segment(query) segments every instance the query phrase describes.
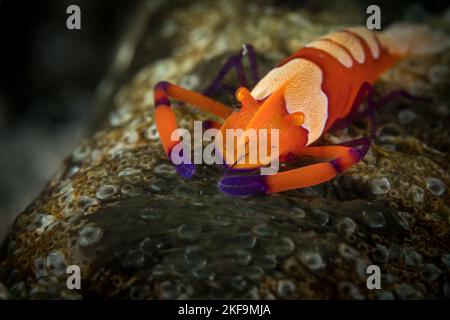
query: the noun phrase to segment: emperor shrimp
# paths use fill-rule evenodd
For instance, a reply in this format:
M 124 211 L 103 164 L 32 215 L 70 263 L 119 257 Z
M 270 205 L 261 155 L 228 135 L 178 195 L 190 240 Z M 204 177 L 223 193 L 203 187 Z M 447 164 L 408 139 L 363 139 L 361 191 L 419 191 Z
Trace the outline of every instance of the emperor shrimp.
M 270 175 L 226 175 L 219 183 L 220 190 L 231 195 L 253 195 L 273 193 L 316 185 L 328 181 L 363 159 L 370 147 L 375 127 L 373 116 L 376 108 L 399 96 L 413 98 L 402 90 L 391 92 L 377 101 L 373 98 L 373 83 L 387 70 L 406 57 L 433 54 L 442 50 L 448 46 L 448 39 L 424 26 L 396 24 L 381 32 L 374 32 L 362 27 L 351 28 L 328 34 L 308 44 L 283 61 L 259 80 L 253 47 L 245 46 L 256 85 L 250 91 L 244 76 L 240 56 L 234 56 L 229 59 L 211 86 L 201 94 L 167 82 L 159 82 L 154 89 L 156 124 L 165 153 L 173 161 L 172 149 L 181 141 L 180 137 L 172 140 L 172 133 L 178 128 L 176 118 L 171 106 L 170 98 L 184 102 L 223 119 L 221 123 L 211 122 L 224 135 L 227 129 L 278 130 L 279 142 L 278 154 L 269 154 L 283 161 L 293 155 L 297 157 L 307 156 L 327 160 Z M 314 146 L 315 141 L 331 129 L 344 127 L 356 120 L 367 116 L 371 123 L 371 136 L 332 146 Z M 242 106 L 238 109 L 234 109 L 208 96 L 217 90 L 226 73 L 233 68 L 237 70 L 242 86 L 236 90 L 236 98 Z M 237 162 L 236 151 L 242 146 L 247 147 L 248 139 L 235 139 L 229 149 L 223 148 L 222 155 L 230 170 L 251 170 L 259 168 L 267 163 L 259 160 L 253 163 L 246 161 Z M 178 172 L 185 177 L 191 177 L 195 171 L 194 165 L 189 163 L 176 164 Z M 367 109 L 360 111 L 359 107 L 365 98 L 368 103 Z

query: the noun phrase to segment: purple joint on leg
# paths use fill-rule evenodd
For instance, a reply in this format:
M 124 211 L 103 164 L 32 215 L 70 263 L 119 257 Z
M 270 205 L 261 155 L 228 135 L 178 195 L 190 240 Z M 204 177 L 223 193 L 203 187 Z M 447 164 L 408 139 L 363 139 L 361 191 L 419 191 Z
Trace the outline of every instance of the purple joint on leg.
M 171 104 L 169 99 L 167 98 L 163 98 L 155 100 L 155 106 L 157 107 L 161 105 L 165 105 L 170 106 Z
M 263 195 L 267 193 L 267 188 L 265 180 L 265 176 L 258 175 L 256 176 L 236 176 L 224 177 L 219 183 L 219 187 L 221 191 L 227 194 L 235 196 Z
M 341 173 L 345 170 L 342 163 L 342 159 L 340 158 L 335 159 L 330 161 L 329 162 L 333 167 L 337 173 Z M 350 155 L 355 163 L 360 161 L 363 157 L 363 156 L 362 152 L 358 149 L 357 148 L 353 148 L 348 151 Z
M 155 89 L 159 89 L 164 91 L 165 92 L 166 92 L 169 85 L 169 82 L 165 81 L 161 81 L 156 84 Z
M 372 141 L 372 140 L 366 137 L 358 139 L 357 139 L 350 141 L 344 142 L 339 145 L 351 147 L 358 151 L 360 154 L 360 161 L 366 155 L 371 145 Z M 359 151 L 356 147 L 361 147 Z
M 359 162 L 362 158 L 363 156 L 362 152 L 359 149 L 355 148 L 351 148 L 353 149 L 349 150 L 349 153 L 354 160 L 355 162 Z
M 341 173 L 343 170 L 340 162 L 339 159 L 335 159 L 328 162 L 333 166 L 333 167 L 337 173 Z

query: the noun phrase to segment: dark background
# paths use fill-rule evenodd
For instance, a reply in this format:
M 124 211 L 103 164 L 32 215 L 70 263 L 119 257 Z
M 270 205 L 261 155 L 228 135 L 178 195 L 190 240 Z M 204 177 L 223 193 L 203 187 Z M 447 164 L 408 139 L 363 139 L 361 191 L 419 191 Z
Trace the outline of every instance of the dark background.
M 69 154 L 82 137 L 92 118 L 92 100 L 97 86 L 106 73 L 123 30 L 129 21 L 137 1 L 101 0 L 40 0 L 34 1 L 0 0 L 0 195 L 0 239 L 14 216 L 22 210 L 39 192 L 49 177 L 57 171 L 61 164 L 61 160 Z M 383 23 L 402 19 L 406 11 L 418 21 L 427 13 L 443 13 L 447 7 L 447 1 L 436 0 L 428 1 L 362 1 L 363 5 L 377 4 L 381 7 Z M 326 0 L 285 1 L 273 0 L 272 4 L 294 8 L 301 6 L 314 13 L 336 6 L 336 1 Z M 71 3 L 81 7 L 82 30 L 71 31 L 66 28 L 66 9 Z M 172 6 L 190 5 L 190 1 L 171 1 L 168 9 Z M 346 10 L 344 1 L 341 10 Z
M 48 178 L 60 168 L 62 159 L 67 156 L 81 139 L 89 123 L 92 107 L 91 102 L 97 86 L 109 67 L 117 43 L 134 6 L 133 1 L 99 0 L 42 0 L 34 1 L 0 0 L 0 46 L 1 50 L 0 77 L 0 240 L 7 225 L 15 214 L 19 213 L 40 191 Z M 72 4 L 77 4 L 81 9 L 81 30 L 69 31 L 66 26 L 67 13 L 66 8 Z

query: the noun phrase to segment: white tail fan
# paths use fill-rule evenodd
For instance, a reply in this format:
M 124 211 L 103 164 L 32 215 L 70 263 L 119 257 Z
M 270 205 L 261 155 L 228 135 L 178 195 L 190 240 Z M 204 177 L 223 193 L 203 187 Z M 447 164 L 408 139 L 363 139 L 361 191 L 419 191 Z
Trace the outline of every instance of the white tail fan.
M 446 50 L 450 45 L 450 39 L 445 35 L 439 32 L 433 30 L 427 26 L 403 23 L 399 23 L 391 26 L 377 35 L 383 47 L 386 47 L 391 54 L 395 54 L 405 56 L 409 55 L 416 56 L 430 55 Z

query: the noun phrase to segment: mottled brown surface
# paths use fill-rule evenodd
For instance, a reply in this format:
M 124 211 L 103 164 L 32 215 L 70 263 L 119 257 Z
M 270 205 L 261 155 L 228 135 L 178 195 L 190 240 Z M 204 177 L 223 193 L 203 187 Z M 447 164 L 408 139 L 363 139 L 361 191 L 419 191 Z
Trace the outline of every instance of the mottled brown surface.
M 265 197 L 231 198 L 220 193 L 216 186 L 222 169 L 216 167 L 200 167 L 192 181 L 186 181 L 178 176 L 163 154 L 153 120 L 153 84 L 163 79 L 196 89 L 202 89 L 213 77 L 226 57 L 238 51 L 242 43 L 252 43 L 260 55 L 263 70 L 267 71 L 276 62 L 313 38 L 345 25 L 361 23 L 359 7 L 349 8 L 344 15 L 323 14 L 312 16 L 307 11 L 273 7 L 245 6 L 236 1 L 223 1 L 213 5 L 197 4 L 167 11 L 143 33 L 133 60 L 130 77 L 114 95 L 107 121 L 68 158 L 61 173 L 49 182 L 42 194 L 18 217 L 4 247 L 0 272 L 0 297 L 29 298 L 264 298 L 271 299 L 326 298 L 373 299 L 450 298 L 449 199 L 449 116 L 448 97 L 450 56 L 448 52 L 432 58 L 404 62 L 385 75 L 377 86 L 380 92 L 401 88 L 434 98 L 432 103 L 396 101 L 378 112 L 379 129 L 377 141 L 364 161 L 334 180 L 318 186 Z M 367 132 L 367 124 L 363 122 L 333 135 L 328 134 L 319 143 L 330 144 L 358 137 Z M 82 271 L 82 291 L 71 291 L 65 288 L 65 265 L 78 264 Z M 366 288 L 366 266 L 378 264 L 382 271 L 382 290 L 372 292 Z M 203 118 L 201 113 L 179 111 L 182 126 L 189 127 L 193 116 Z M 435 26 L 449 31 L 449 21 L 441 17 L 429 17 Z M 223 101 L 229 103 L 231 98 L 223 95 Z

